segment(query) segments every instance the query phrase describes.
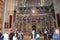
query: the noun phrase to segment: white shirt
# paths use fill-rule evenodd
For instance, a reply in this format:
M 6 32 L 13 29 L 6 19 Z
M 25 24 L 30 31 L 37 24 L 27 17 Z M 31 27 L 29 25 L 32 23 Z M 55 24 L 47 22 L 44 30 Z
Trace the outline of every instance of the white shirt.
M 35 34 L 35 31 L 32 31 L 32 34 Z
M 17 37 L 13 36 L 13 40 L 17 40 Z
M 3 37 L 4 35 L 4 39 L 2 40 L 8 40 L 8 36 L 9 37 L 7 33 L 4 33 Z

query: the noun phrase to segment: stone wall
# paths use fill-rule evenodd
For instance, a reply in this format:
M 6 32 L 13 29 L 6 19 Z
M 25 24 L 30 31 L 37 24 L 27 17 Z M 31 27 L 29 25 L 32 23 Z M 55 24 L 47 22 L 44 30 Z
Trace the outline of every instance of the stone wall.
M 0 0 L 0 32 L 2 29 L 2 21 L 4 9 L 4 1 L 2 0 Z
M 58 27 L 58 25 L 57 14 L 60 14 L 60 0 L 53 0 L 54 7 L 55 11 L 56 23 L 56 27 Z

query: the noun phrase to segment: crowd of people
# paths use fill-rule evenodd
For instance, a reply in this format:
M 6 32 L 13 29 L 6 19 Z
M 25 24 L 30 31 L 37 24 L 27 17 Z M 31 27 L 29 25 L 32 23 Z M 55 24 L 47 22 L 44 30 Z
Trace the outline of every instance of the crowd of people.
M 44 39 L 45 40 L 60 40 L 60 34 L 59 29 L 55 29 L 53 32 L 53 28 L 51 32 L 51 30 L 44 29 L 43 33 Z M 40 37 L 40 32 L 38 33 L 36 33 L 33 29 L 32 34 L 32 39 L 35 40 L 42 40 L 40 39 L 41 35 Z
M 48 30 L 46 30 L 45 28 L 44 33 L 44 40 L 60 40 L 60 34 L 59 29 L 54 29 L 54 32 L 52 28 L 52 31 Z
M 17 32 L 19 31 L 12 31 L 8 34 L 6 31 L 2 36 L 2 33 L 0 33 L 0 40 L 24 40 L 24 36 L 22 31 Z M 51 30 L 44 29 L 43 33 L 44 39 L 45 40 L 60 40 L 60 36 L 59 29 L 55 29 L 54 32 L 51 32 Z M 31 40 L 41 40 L 41 39 L 40 36 L 41 38 L 41 33 L 38 31 L 40 30 L 36 31 L 35 29 L 31 31 Z M 53 29 L 52 28 L 52 30 L 53 30 Z
M 12 31 L 14 32 L 10 32 L 9 35 L 6 31 L 2 36 L 2 33 L 0 33 L 0 40 L 23 40 L 24 39 L 23 32 L 21 31 L 17 32 L 19 31 Z

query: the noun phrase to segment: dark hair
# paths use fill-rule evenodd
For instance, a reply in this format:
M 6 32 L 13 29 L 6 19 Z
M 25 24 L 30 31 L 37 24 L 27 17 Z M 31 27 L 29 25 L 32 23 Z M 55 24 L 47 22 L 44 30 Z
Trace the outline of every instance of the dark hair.
M 0 33 L 0 36 L 2 36 L 2 33 Z

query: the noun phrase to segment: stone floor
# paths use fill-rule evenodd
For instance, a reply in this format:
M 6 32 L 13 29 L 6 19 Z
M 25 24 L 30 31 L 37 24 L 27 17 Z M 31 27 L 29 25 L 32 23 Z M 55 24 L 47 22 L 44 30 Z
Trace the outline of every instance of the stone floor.
M 31 40 L 31 36 L 24 36 L 24 40 Z M 44 37 L 42 36 L 40 36 L 40 40 L 44 40 Z M 52 40 L 52 39 L 51 38 L 51 40 Z
M 24 40 L 31 40 L 31 36 L 24 36 Z M 42 36 L 41 35 L 40 40 L 44 40 L 44 37 Z

